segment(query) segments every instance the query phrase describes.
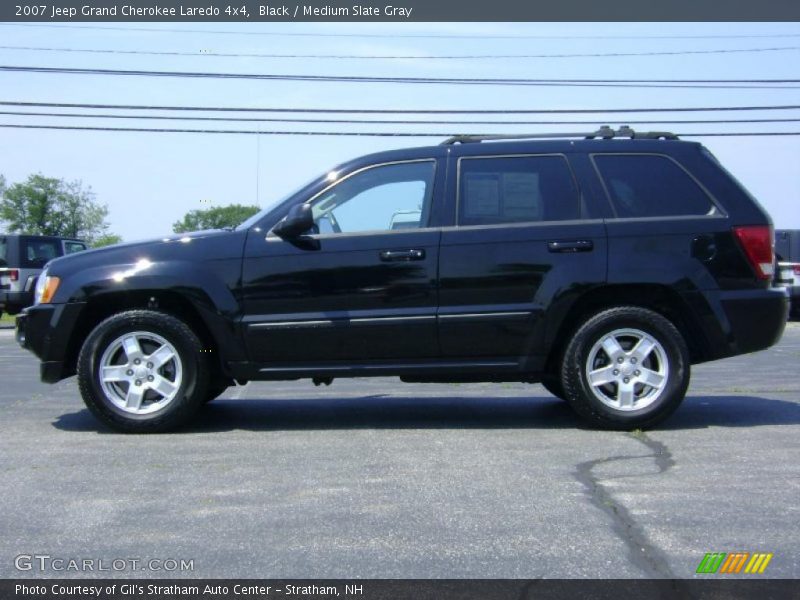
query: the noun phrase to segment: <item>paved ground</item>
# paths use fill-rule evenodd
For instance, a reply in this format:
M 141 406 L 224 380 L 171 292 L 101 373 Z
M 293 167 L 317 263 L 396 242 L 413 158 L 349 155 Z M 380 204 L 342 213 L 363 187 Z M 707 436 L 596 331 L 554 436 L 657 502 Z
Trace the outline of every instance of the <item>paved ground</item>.
M 37 382 L 37 361 L 15 345 L 9 331 L 0 334 L 0 578 L 41 574 L 14 570 L 14 558 L 22 553 L 81 559 L 194 559 L 194 572 L 170 575 L 250 577 L 691 577 L 705 552 L 760 551 L 775 553 L 766 575 L 785 578 L 800 577 L 800 325 L 792 324 L 779 346 L 761 353 L 697 367 L 687 401 L 662 428 L 640 435 L 586 430 L 567 407 L 536 385 L 405 385 L 394 379 L 337 381 L 329 388 L 315 388 L 309 383 L 255 384 L 235 389 L 206 408 L 194 427 L 177 435 L 123 436 L 103 429 L 83 407 L 73 379 L 51 387 Z M 158 576 L 162 573 L 125 570 L 127 576 Z M 72 574 L 47 570 L 45 576 Z

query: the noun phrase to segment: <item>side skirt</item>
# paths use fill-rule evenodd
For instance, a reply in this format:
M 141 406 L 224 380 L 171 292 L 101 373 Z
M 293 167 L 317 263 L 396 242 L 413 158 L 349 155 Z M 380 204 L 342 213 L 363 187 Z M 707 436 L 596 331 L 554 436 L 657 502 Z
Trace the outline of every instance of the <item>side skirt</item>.
M 255 365 L 251 363 L 229 363 L 228 367 L 232 377 L 238 380 L 281 380 L 316 379 L 399 376 L 403 382 L 430 383 L 477 382 L 535 382 L 540 380 L 539 374 L 521 359 L 502 359 L 483 358 L 472 360 L 384 361 L 373 361 L 357 363 L 347 362 L 330 362 L 324 363 Z

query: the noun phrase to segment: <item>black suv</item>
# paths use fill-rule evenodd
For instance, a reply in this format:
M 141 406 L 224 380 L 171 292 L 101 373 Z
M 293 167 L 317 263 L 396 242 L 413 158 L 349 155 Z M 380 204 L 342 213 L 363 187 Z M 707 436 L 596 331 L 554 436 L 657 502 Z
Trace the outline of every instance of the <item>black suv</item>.
M 17 318 L 17 340 L 41 359 L 42 381 L 54 382 L 76 374 L 86 406 L 107 425 L 128 432 L 164 431 L 184 423 L 203 404 L 238 382 L 309 378 L 319 385 L 336 377 L 399 376 L 405 382 L 539 381 L 593 424 L 613 428 L 651 427 L 674 411 L 685 396 L 692 364 L 768 348 L 781 337 L 789 308 L 786 292 L 773 286 L 773 230 L 769 216 L 703 146 L 662 133 L 617 135 L 605 128 L 587 139 L 505 141 L 463 136 L 437 146 L 384 152 L 344 163 L 231 231 L 207 232 L 105 248 L 53 260 L 39 280 L 36 304 Z

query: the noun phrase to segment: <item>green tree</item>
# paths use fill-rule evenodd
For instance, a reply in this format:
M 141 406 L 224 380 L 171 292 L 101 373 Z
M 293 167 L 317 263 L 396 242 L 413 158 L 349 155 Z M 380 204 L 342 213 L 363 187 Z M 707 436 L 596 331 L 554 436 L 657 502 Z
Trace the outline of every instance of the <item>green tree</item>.
M 194 210 L 187 213 L 182 220 L 173 223 L 173 232 L 178 233 L 211 229 L 219 229 L 227 227 L 235 227 L 260 210 L 259 206 L 249 206 L 237 204 Z
M 82 238 L 91 243 L 95 239 L 108 233 L 108 225 L 105 221 L 109 211 L 106 206 L 96 202 L 91 188 L 84 189 L 79 181 L 69 182 L 36 174 L 31 176 L 23 183 L 16 183 L 7 187 L 4 178 L 0 183 L 0 220 L 4 221 L 9 232 Z
M 111 233 L 104 233 L 94 239 L 91 245 L 95 248 L 116 244 L 122 242 L 121 236 Z

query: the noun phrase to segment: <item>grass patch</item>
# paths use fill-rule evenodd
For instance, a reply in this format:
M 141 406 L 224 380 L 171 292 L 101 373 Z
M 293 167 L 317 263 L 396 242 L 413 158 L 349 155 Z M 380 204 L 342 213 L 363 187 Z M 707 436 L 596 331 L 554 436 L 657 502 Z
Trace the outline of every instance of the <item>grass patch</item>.
M 0 318 L 0 326 L 14 326 L 16 317 L 16 315 L 9 315 L 4 312 Z

